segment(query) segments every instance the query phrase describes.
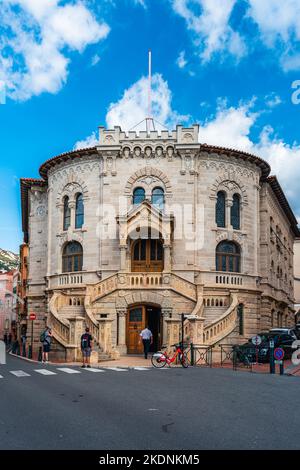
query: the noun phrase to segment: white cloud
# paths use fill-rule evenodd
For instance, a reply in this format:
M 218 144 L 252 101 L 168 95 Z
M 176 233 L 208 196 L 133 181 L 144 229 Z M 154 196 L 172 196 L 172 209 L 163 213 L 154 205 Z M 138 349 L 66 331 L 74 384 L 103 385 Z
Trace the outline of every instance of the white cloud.
M 97 65 L 100 61 L 101 59 L 99 55 L 97 54 L 96 54 L 92 57 L 91 64 L 93 66 Z
M 97 21 L 93 14 L 82 1 L 78 0 L 74 2 L 63 3 L 59 0 L 3 0 L 0 9 L 0 23 L 3 29 L 0 44 L 0 78 L 6 82 L 8 94 L 12 99 L 25 100 L 34 95 L 38 95 L 44 92 L 57 93 L 66 81 L 68 75 L 69 51 L 77 51 L 82 53 L 89 44 L 97 43 L 108 35 L 110 29 L 106 23 Z
M 146 9 L 147 8 L 146 1 L 144 0 L 134 0 L 134 3 L 137 5 L 139 5 Z
M 252 111 L 252 103 L 246 105 L 242 105 L 236 108 L 232 107 L 227 108 L 221 107 L 218 110 L 216 116 L 212 119 L 206 122 L 200 127 L 199 138 L 199 142 L 234 148 L 255 154 L 268 161 L 272 169 L 271 173 L 277 175 L 279 181 L 282 186 L 296 213 L 300 215 L 299 184 L 300 152 L 300 146 L 296 143 L 291 145 L 287 143 L 282 139 L 274 135 L 273 129 L 269 126 L 265 126 L 260 134 L 258 142 L 254 142 L 251 138 L 250 134 L 252 129 L 255 124 L 259 114 Z
M 107 124 L 110 128 L 116 125 L 120 125 L 124 130 L 128 130 L 142 121 L 148 116 L 148 79 L 143 77 L 128 88 L 118 102 L 110 104 L 106 117 Z M 152 79 L 152 112 L 154 119 L 166 126 L 172 127 L 180 121 L 186 121 L 188 116 L 180 116 L 177 112 L 172 109 L 171 105 L 172 95 L 167 82 L 162 77 L 160 74 L 156 73 Z
M 237 0 L 172 0 L 172 5 L 175 12 L 185 19 L 188 28 L 193 34 L 195 43 L 200 49 L 200 56 L 203 62 L 209 61 L 217 53 L 229 53 L 238 60 L 246 54 L 246 46 L 244 41 L 238 32 L 234 31 L 230 24 L 230 18 Z
M 280 96 L 273 92 L 271 93 L 265 97 L 266 106 L 270 108 L 273 108 L 282 104 L 282 100 Z
M 300 54 L 299 50 L 300 32 L 300 4 L 299 0 L 248 0 L 250 6 L 248 14 L 258 25 L 263 42 L 269 47 L 279 49 L 282 66 L 286 71 L 300 69 Z
M 77 141 L 74 146 L 74 150 L 89 148 L 98 145 L 99 142 L 95 131 L 92 134 L 85 139 L 80 141 Z
M 185 51 L 181 51 L 176 61 L 176 65 L 177 64 L 179 68 L 183 69 L 187 64 L 187 60 L 185 58 Z

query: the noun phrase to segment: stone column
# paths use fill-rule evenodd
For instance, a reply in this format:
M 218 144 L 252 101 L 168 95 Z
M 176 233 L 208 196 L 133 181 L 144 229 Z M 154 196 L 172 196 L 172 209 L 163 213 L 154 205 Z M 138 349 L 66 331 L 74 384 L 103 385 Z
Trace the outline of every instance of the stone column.
M 162 328 L 163 326 L 162 333 L 162 346 L 166 346 L 168 343 L 168 322 L 167 320 L 171 318 L 172 310 L 172 308 L 163 308 L 161 309 L 162 323 Z
M 118 338 L 117 349 L 120 353 L 120 354 L 124 355 L 127 353 L 126 338 L 126 318 L 127 310 L 124 308 L 120 309 L 117 309 L 118 325 Z
M 232 229 L 231 222 L 231 208 L 233 203 L 232 198 L 227 197 L 229 198 L 226 199 L 226 217 L 225 224 L 228 229 Z
M 127 247 L 123 245 L 120 245 L 120 270 L 124 272 L 128 271 L 127 270 Z
M 69 202 L 69 206 L 71 214 L 70 226 L 71 230 L 74 230 L 75 228 L 75 220 L 76 204 L 75 200 Z
M 171 270 L 171 249 L 170 245 L 163 245 L 164 251 L 164 272 L 170 272 Z

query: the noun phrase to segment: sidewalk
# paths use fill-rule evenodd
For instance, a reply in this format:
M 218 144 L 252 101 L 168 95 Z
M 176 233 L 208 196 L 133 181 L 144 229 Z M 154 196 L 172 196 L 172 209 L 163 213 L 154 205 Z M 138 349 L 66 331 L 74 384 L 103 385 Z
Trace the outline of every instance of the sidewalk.
M 143 355 L 137 356 L 127 355 L 129 356 L 122 356 L 117 360 L 102 361 L 95 364 L 90 364 L 94 367 L 99 367 L 103 368 L 108 367 L 122 367 L 126 368 L 139 367 L 153 367 L 151 363 L 151 359 L 145 359 Z M 55 362 L 49 361 L 49 365 L 70 366 L 81 366 L 83 362 Z M 38 363 L 42 363 L 34 359 L 30 359 L 11 353 L 9 353 L 11 356 L 16 357 L 29 362 Z

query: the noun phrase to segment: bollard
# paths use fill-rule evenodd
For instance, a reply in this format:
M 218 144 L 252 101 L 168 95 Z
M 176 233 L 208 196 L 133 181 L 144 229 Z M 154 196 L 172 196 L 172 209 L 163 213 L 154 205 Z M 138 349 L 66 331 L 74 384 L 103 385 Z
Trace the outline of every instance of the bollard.
M 281 361 L 280 364 L 280 375 L 284 375 L 284 361 Z
M 28 350 L 28 358 L 31 359 L 32 359 L 32 345 L 29 345 Z
M 5 342 L 0 340 L 0 364 L 1 364 L 5 365 L 6 363 L 6 347 Z
M 38 360 L 40 362 L 42 362 L 42 347 L 39 347 Z
M 271 340 L 269 346 L 270 344 L 270 374 L 275 374 L 275 369 L 274 352 L 274 342 L 275 341 Z
M 191 344 L 191 366 L 194 366 L 194 361 L 195 363 L 194 358 L 194 346 L 192 342 Z

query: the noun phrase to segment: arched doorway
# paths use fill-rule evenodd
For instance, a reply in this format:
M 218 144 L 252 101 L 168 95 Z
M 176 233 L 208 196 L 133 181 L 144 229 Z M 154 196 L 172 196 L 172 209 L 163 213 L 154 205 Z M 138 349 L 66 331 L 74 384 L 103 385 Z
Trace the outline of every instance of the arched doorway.
M 161 239 L 139 239 L 132 242 L 131 249 L 131 272 L 159 272 L 163 271 L 163 244 Z
M 126 336 L 127 354 L 143 354 L 143 345 L 140 338 L 140 333 L 147 325 L 153 334 L 153 344 L 151 345 L 150 352 L 154 352 L 160 349 L 162 345 L 162 330 L 163 332 L 161 310 L 159 307 L 150 305 L 138 305 L 129 307 L 127 317 L 127 331 Z

